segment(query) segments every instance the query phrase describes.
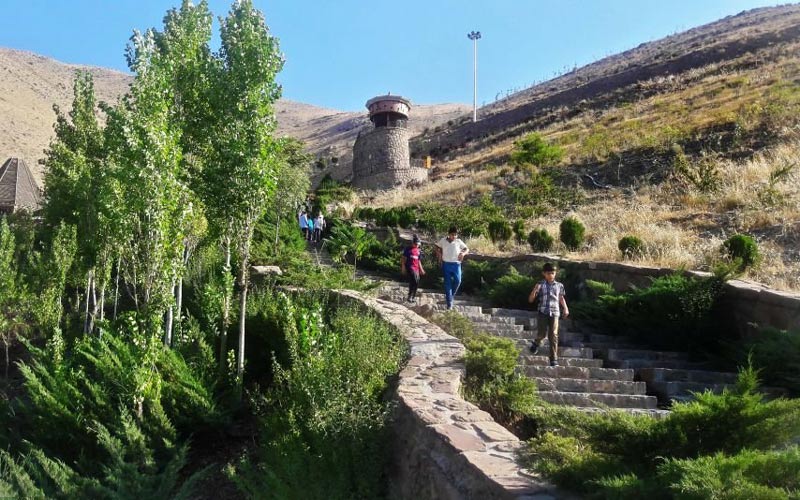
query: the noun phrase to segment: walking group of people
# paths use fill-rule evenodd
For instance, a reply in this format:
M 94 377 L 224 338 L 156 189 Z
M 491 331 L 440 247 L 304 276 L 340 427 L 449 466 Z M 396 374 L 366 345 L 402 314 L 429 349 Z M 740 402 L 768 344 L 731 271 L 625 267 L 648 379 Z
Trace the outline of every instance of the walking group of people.
M 298 216 L 299 225 L 305 239 L 312 243 L 316 243 L 322 240 L 322 234 L 326 224 L 324 215 L 319 211 L 315 217 L 305 210 L 301 210 Z
M 543 340 L 547 337 L 549 345 L 549 366 L 558 366 L 558 343 L 559 319 L 568 317 L 569 313 L 563 284 L 555 280 L 557 269 L 552 263 L 547 263 L 542 266 L 542 280 L 536 283 L 528 297 L 528 302 L 537 306 L 537 336 L 530 347 L 531 353 L 537 354 Z M 435 245 L 434 249 L 443 274 L 446 306 L 448 310 L 453 309 L 453 301 L 462 281 L 462 270 L 461 265 L 465 256 L 469 253 L 469 248 L 458 236 L 458 230 L 454 226 L 449 228 L 447 236 L 440 239 Z M 404 249 L 401 259 L 401 274 L 409 278 L 408 303 L 415 303 L 421 277 L 427 274 L 422 265 L 421 240 L 415 233 L 412 238 L 411 246 Z

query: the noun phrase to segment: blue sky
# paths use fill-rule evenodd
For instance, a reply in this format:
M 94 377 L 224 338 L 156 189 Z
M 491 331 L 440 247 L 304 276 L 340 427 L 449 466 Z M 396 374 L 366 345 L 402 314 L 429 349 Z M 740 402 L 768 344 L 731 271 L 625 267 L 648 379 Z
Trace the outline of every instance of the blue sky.
M 340 110 L 362 110 L 366 99 L 389 91 L 406 96 L 416 103 L 472 102 L 472 43 L 465 34 L 476 29 L 483 33 L 478 45 L 478 104 L 489 103 L 510 89 L 529 87 L 532 82 L 552 77 L 555 71 L 586 63 L 655 39 L 755 7 L 776 5 L 776 1 L 744 0 L 411 0 L 392 2 L 374 0 L 254 0 L 258 8 L 262 10 L 273 33 L 280 39 L 287 61 L 280 78 L 286 98 Z M 0 18 L 5 21 L 0 34 L 0 46 L 28 50 L 69 63 L 87 64 L 127 70 L 123 51 L 133 28 L 160 27 L 165 11 L 180 4 L 180 0 L 0 0 Z M 226 14 L 231 1 L 210 0 L 210 8 L 217 16 Z

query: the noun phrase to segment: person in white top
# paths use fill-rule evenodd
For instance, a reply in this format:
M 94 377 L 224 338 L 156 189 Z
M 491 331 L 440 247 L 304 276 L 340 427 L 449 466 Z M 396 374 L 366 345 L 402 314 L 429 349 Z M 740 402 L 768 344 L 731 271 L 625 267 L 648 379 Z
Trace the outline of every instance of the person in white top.
M 435 249 L 438 261 L 442 266 L 444 281 L 444 287 L 447 306 L 448 310 L 453 308 L 453 299 L 461 283 L 461 263 L 464 257 L 469 253 L 469 249 L 463 241 L 458 238 L 458 232 L 456 226 L 451 226 L 448 231 L 448 236 L 440 239 L 436 244 Z
M 302 210 L 298 217 L 299 221 L 300 228 L 303 234 L 304 239 L 308 239 L 309 236 L 308 231 L 308 217 L 305 210 Z
M 322 232 L 325 225 L 324 215 L 320 212 L 317 216 L 314 221 L 314 241 L 319 242 L 321 241 Z

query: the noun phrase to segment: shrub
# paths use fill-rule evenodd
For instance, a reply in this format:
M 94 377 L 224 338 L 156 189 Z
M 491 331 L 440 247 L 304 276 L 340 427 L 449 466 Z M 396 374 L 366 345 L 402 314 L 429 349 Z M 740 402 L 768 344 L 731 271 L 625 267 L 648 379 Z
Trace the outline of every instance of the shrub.
M 465 344 L 467 351 L 465 358 L 466 371 L 465 396 L 490 414 L 497 420 L 503 423 L 509 423 L 522 414 L 531 413 L 537 400 L 535 383 L 530 379 L 515 373 L 519 352 L 511 339 L 481 334 L 469 338 Z
M 681 150 L 678 150 L 673 160 L 673 169 L 678 177 L 688 183 L 701 193 L 713 193 L 719 190 L 721 183 L 721 176 L 715 158 L 704 156 L 693 163 Z
M 522 220 L 516 220 L 513 225 L 512 228 L 514 235 L 516 243 L 522 245 L 525 241 L 526 237 L 525 232 L 525 222 Z
M 276 408 L 260 418 L 261 445 L 257 453 L 259 461 L 243 459 L 227 473 L 247 496 L 263 498 L 291 498 L 301 491 L 304 498 L 382 498 L 385 494 L 388 441 L 387 422 L 390 410 L 381 397 L 387 385 L 387 378 L 397 373 L 406 350 L 391 328 L 375 317 L 350 307 L 339 307 L 330 312 L 330 322 L 325 322 L 326 312 L 321 303 L 312 301 L 299 302 L 280 293 L 275 299 L 279 302 L 277 322 L 282 325 L 289 357 L 285 364 L 275 364 L 276 382 L 267 393 L 253 397 L 256 408 Z
M 722 249 L 725 254 L 732 260 L 737 263 L 739 270 L 742 271 L 757 264 L 760 258 L 757 242 L 751 236 L 740 234 L 736 234 L 727 239 L 723 244 Z
M 461 290 L 465 293 L 469 294 L 478 292 L 486 289 L 496 282 L 496 280 L 507 272 L 509 267 L 507 263 L 501 262 L 468 260 L 463 263 L 463 268 Z
M 543 228 L 541 229 L 533 229 L 528 236 L 527 240 L 529 244 L 534 252 L 548 252 L 551 250 L 554 243 L 554 238 Z
M 800 430 L 800 400 L 766 400 L 758 391 L 755 370 L 748 366 L 740 372 L 735 389 L 716 394 L 709 391 L 696 395 L 696 401 L 674 404 L 672 413 L 661 419 L 631 415 L 616 411 L 601 414 L 589 415 L 567 408 L 537 408 L 533 414 L 540 434 L 531 441 L 525 463 L 557 483 L 602 498 L 672 498 L 670 491 L 678 498 L 791 498 L 800 491 L 800 477 L 796 473 L 800 459 L 797 446 L 790 446 Z
M 622 254 L 623 258 L 632 258 L 641 256 L 644 251 L 644 242 L 636 236 L 629 235 L 623 237 L 619 240 L 618 247 Z
M 557 145 L 550 144 L 544 140 L 540 134 L 536 133 L 532 133 L 519 140 L 514 142 L 515 148 L 511 155 L 511 162 L 516 165 L 530 164 L 539 167 L 555 164 L 559 163 L 563 157 L 564 153 L 563 149 Z
M 497 219 L 489 222 L 488 227 L 488 232 L 491 240 L 495 243 L 508 241 L 512 235 L 512 229 L 510 224 L 505 219 Z
M 529 294 L 536 282 L 534 278 L 522 275 L 512 266 L 511 266 L 506 274 L 499 278 L 489 288 L 485 293 L 486 297 L 490 300 L 493 306 L 522 309 L 526 309 L 530 307 L 527 301 Z
M 593 302 L 577 304 L 572 308 L 575 318 L 597 324 L 615 334 L 629 336 L 652 347 L 660 349 L 701 352 L 705 349 L 717 348 L 724 331 L 717 328 L 717 322 L 713 320 L 713 314 L 720 298 L 726 276 L 716 275 L 706 278 L 687 277 L 678 273 L 653 279 L 649 287 L 636 289 L 623 293 L 614 292 L 610 286 L 600 291 L 599 297 Z M 589 285 L 597 290 L 596 285 Z
M 585 232 L 585 226 L 577 219 L 573 217 L 568 217 L 563 220 L 560 225 L 560 241 L 570 250 L 574 251 L 579 249 L 583 245 Z
M 760 374 L 766 384 L 787 388 L 795 395 L 800 395 L 800 331 L 788 331 L 769 328 L 763 330 L 755 337 L 741 343 L 737 346 L 739 352 L 738 356 L 741 363 L 751 358 L 754 365 L 760 369 Z
M 463 341 L 467 340 L 478 334 L 474 324 L 471 320 L 457 312 L 453 311 L 448 311 L 434 315 L 430 320 L 449 334 L 454 336 Z

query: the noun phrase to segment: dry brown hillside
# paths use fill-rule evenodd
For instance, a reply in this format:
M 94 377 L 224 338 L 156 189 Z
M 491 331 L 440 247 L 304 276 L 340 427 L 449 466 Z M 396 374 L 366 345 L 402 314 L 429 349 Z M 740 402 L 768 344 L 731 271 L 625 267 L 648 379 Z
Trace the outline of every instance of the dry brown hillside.
M 747 272 L 749 278 L 783 289 L 800 290 L 800 4 L 749 11 L 612 56 L 522 92 L 479 111 L 479 121 L 473 125 L 466 115 L 449 126 L 434 127 L 412 140 L 412 154 L 435 156 L 432 182 L 411 194 L 402 192 L 363 201 L 386 206 L 437 204 L 470 205 L 473 213 L 491 199 L 508 221 L 522 220 L 527 231 L 544 228 L 557 239 L 554 251 L 592 260 L 622 260 L 618 240 L 628 234 L 643 239 L 644 251 L 635 259 L 646 264 L 709 270 L 721 260 L 721 242 L 737 232 L 756 238 L 763 256 L 760 264 Z M 516 141 L 535 132 L 547 143 L 562 148 L 562 159 L 537 168 L 511 163 Z M 587 242 L 575 253 L 558 243 L 559 223 L 566 216 L 577 216 L 587 227 Z M 488 253 L 527 252 L 527 245 L 495 244 L 477 237 L 470 246 Z
M 112 103 L 126 91 L 131 79 L 131 75 L 109 69 L 68 64 L 29 52 L 4 48 L 0 48 L 0 158 L 19 156 L 34 169 L 34 174 L 41 182 L 41 168 L 38 163 L 53 134 L 55 116 L 52 107 L 55 103 L 67 112 L 72 99 L 72 82 L 76 69 L 89 70 L 93 74 L 97 99 Z M 351 174 L 350 158 L 352 146 L 359 129 L 368 123 L 366 112 L 342 112 L 288 100 L 280 100 L 276 105 L 279 133 L 305 141 L 309 151 L 322 158 L 327 166 L 314 172 L 318 177 L 330 172 L 336 179 L 347 179 Z M 411 119 L 412 133 L 420 134 L 425 127 L 438 125 L 458 117 L 468 110 L 468 106 L 460 104 L 414 106 Z M 334 156 L 337 160 L 335 165 L 330 161 Z M 364 96 L 365 103 L 372 96 Z

